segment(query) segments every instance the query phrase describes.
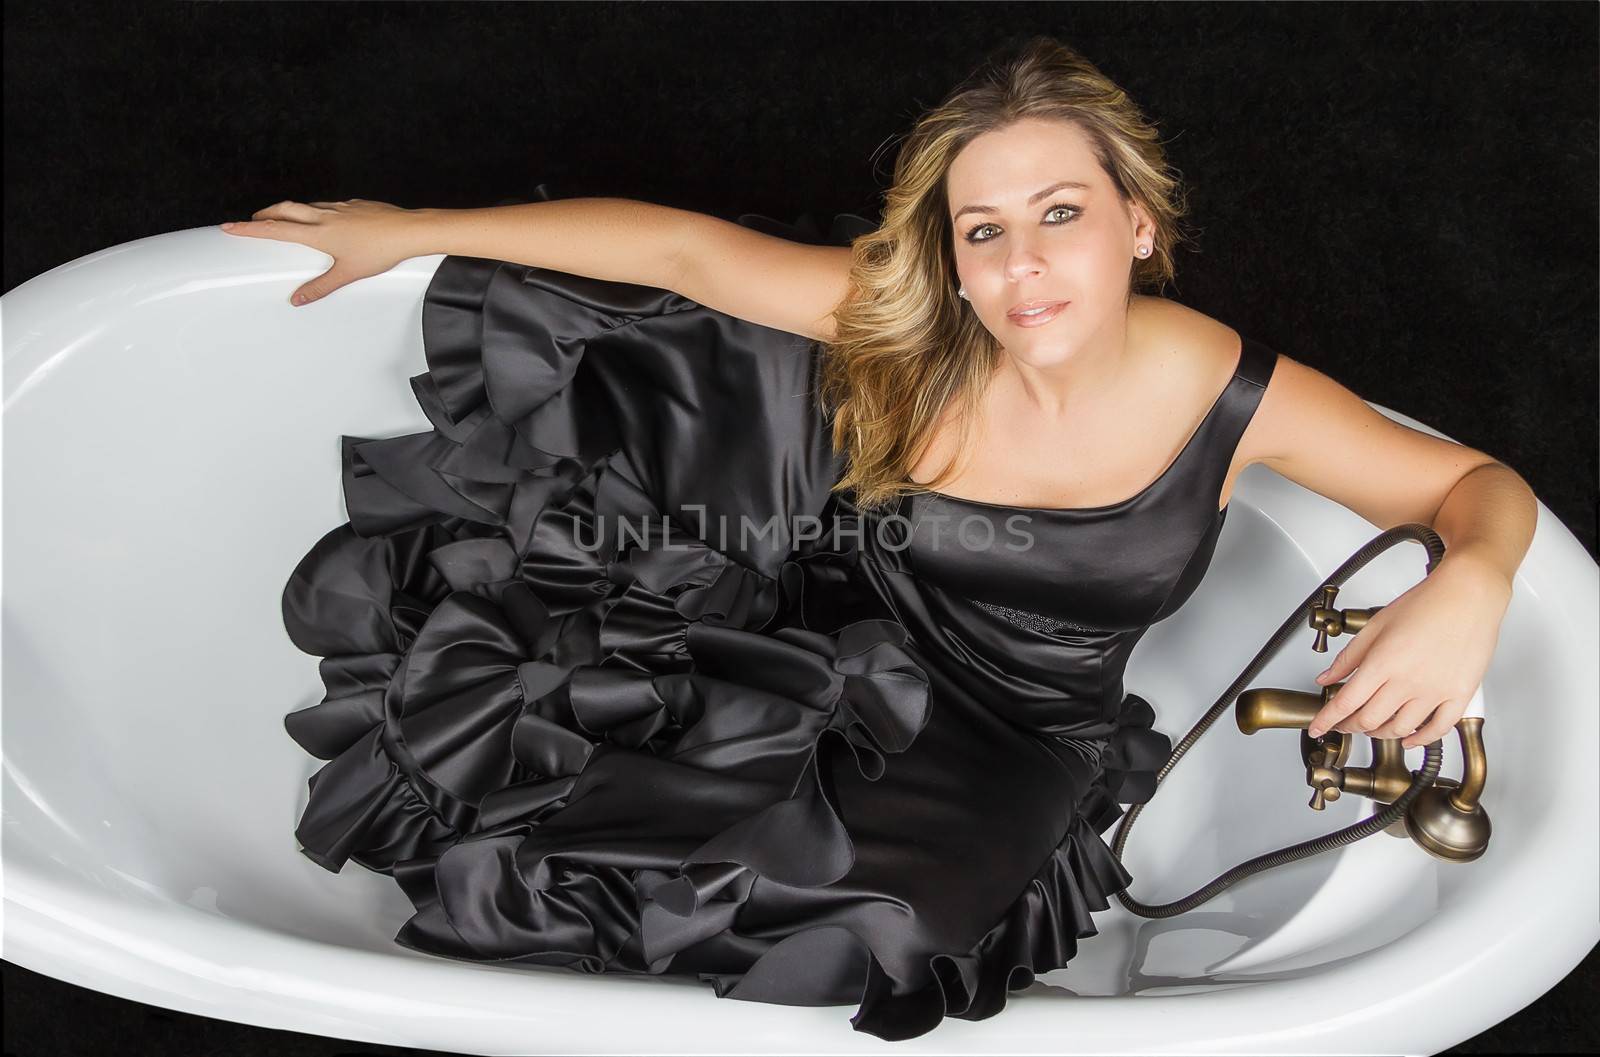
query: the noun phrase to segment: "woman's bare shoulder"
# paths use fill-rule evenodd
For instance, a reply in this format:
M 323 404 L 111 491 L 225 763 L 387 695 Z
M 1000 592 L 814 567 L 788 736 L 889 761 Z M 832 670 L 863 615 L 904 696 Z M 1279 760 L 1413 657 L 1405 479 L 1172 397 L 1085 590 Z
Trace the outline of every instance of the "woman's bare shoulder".
M 1196 387 L 1202 392 L 1215 392 L 1231 376 L 1241 351 L 1242 337 L 1234 328 L 1198 310 L 1163 297 L 1136 294 L 1130 305 L 1129 337 L 1147 363 L 1185 382 L 1183 388 Z
M 1147 322 L 1143 332 L 1154 337 L 1144 345 L 1152 354 L 1149 363 L 1154 363 L 1164 376 L 1179 383 L 1169 389 L 1176 408 L 1188 408 L 1190 429 L 1196 428 L 1219 394 L 1228 385 L 1243 355 L 1243 337 L 1236 329 L 1200 311 L 1163 298 L 1147 297 L 1140 306 Z M 1253 415 L 1235 448 L 1222 492 L 1222 504 L 1226 503 L 1238 474 L 1249 465 L 1262 460 L 1261 437 L 1264 427 L 1264 415 Z M 1281 389 L 1284 372 L 1276 369 L 1268 389 Z M 1173 411 L 1181 417 L 1184 411 Z

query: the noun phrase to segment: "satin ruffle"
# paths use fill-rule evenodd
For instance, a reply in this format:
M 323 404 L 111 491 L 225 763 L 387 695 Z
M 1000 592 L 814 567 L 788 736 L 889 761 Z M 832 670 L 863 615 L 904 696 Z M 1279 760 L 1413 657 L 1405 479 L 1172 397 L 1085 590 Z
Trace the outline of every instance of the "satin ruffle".
M 1158 771 L 1170 760 L 1173 746 L 1168 736 L 1151 728 L 1156 717 L 1153 707 L 1141 696 L 1130 693 L 1123 698 L 1121 709 L 1113 719 L 1116 727 L 1101 757 L 1100 768 L 1080 808 L 1097 833 L 1104 833 L 1123 816 L 1122 805 L 1149 802 L 1156 788 Z

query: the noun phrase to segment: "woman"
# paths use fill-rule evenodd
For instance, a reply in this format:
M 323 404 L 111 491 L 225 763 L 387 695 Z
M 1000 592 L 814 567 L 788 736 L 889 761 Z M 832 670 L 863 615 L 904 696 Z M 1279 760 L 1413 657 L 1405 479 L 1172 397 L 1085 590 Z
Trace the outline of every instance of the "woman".
M 860 1003 L 852 1025 L 887 1040 L 923 1035 L 947 1015 L 982 1020 L 1041 972 L 1066 965 L 1129 876 L 1100 838 L 1126 804 L 1148 799 L 1171 744 L 1121 677 L 1138 638 L 1190 597 L 1208 565 L 1238 472 L 1259 462 L 1383 526 L 1431 523 L 1449 547 L 1437 570 L 1374 617 L 1318 679 L 1343 684 L 1311 725 L 1425 744 L 1449 732 L 1483 677 L 1535 519 L 1532 492 L 1489 455 L 1393 424 L 1329 378 L 1149 289 L 1171 277 L 1181 206 L 1156 133 L 1122 92 L 1070 48 L 1038 38 L 1008 62 L 987 64 L 919 122 L 901 150 L 881 225 L 844 245 L 812 245 L 649 203 L 586 198 L 464 211 L 405 210 L 372 201 L 278 203 L 228 231 L 313 245 L 335 262 L 294 297 L 307 303 L 417 254 L 447 253 L 423 303 L 427 372 L 411 380 L 434 429 L 403 438 L 344 438 L 347 523 L 326 534 L 296 570 L 284 594 L 284 621 L 298 647 L 321 657 L 326 700 L 286 717 L 290 735 L 322 759 L 297 835 L 311 859 L 336 872 L 347 859 L 392 875 L 417 907 L 396 941 L 435 955 L 618 972 L 695 973 L 723 997 L 792 1004 Z

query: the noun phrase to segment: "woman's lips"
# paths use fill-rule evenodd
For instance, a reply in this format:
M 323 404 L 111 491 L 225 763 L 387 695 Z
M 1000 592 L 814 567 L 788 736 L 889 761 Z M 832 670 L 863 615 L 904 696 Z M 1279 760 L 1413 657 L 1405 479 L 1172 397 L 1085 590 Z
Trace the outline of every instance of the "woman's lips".
M 1071 301 L 1060 301 L 1045 309 L 1045 311 L 1030 315 L 1008 314 L 1008 319 L 1016 325 L 1023 327 L 1035 327 L 1043 325 L 1056 318 Z

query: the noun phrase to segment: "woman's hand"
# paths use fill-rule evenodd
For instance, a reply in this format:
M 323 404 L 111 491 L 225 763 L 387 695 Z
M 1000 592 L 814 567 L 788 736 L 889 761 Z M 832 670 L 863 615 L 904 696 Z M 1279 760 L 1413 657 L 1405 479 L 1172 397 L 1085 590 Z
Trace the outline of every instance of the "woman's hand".
M 418 242 L 417 219 L 420 212 L 381 202 L 358 199 L 335 202 L 309 202 L 283 201 L 255 212 L 251 221 L 222 223 L 221 229 L 230 234 L 300 243 L 322 251 L 334 259 L 330 269 L 300 286 L 290 298 L 293 305 L 309 304 L 352 282 L 385 272 L 402 261 L 427 252 Z
M 1389 605 L 1379 610 L 1315 680 L 1322 686 L 1348 679 L 1312 720 L 1307 732 L 1315 738 L 1330 728 L 1350 733 L 1365 732 L 1376 738 L 1403 738 L 1403 748 L 1428 744 L 1446 735 L 1461 717 L 1486 672 L 1512 592 L 1510 581 L 1492 568 L 1469 561 L 1452 563 L 1448 555 L 1432 573 Z

